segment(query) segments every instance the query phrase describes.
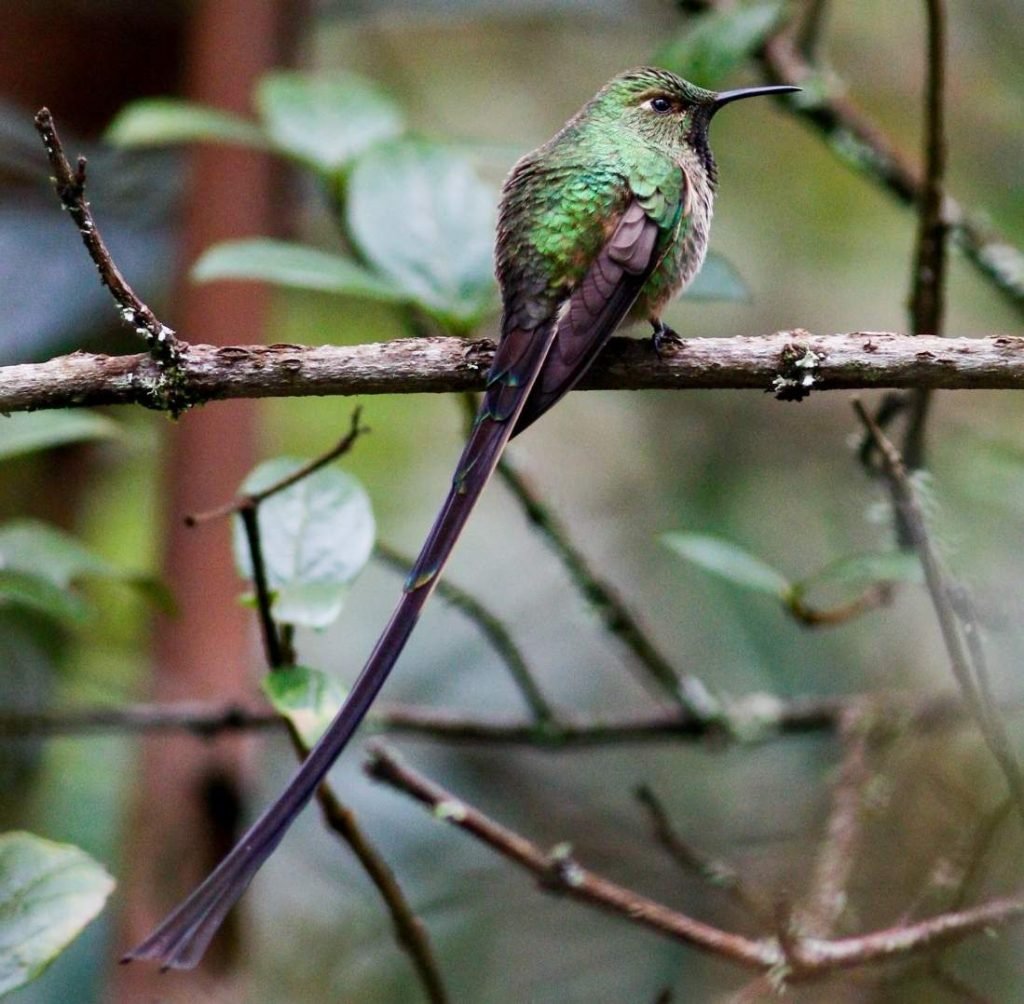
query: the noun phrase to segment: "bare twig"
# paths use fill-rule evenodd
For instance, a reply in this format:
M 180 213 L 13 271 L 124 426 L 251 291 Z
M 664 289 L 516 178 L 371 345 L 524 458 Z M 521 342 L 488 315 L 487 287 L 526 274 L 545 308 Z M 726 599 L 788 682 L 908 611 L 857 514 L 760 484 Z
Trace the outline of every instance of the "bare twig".
M 648 812 L 656 840 L 683 869 L 697 875 L 716 888 L 723 890 L 738 904 L 767 926 L 771 923 L 771 912 L 764 897 L 749 889 L 736 869 L 727 862 L 710 855 L 686 841 L 675 829 L 664 806 L 649 786 L 641 785 L 635 792 L 637 799 Z
M 237 512 L 241 513 L 247 508 L 256 508 L 265 500 L 299 482 L 335 460 L 348 453 L 360 436 L 369 433 L 370 429 L 360 425 L 362 409 L 358 405 L 353 411 L 350 421 L 350 429 L 332 448 L 297 469 L 285 477 L 261 490 L 244 495 L 214 509 L 201 513 L 186 515 L 185 520 L 186 525 L 193 526 Z
M 722 720 L 712 723 L 696 719 L 675 707 L 637 715 L 608 717 L 559 716 L 557 720 L 540 728 L 536 722 L 514 718 L 469 715 L 417 706 L 379 703 L 366 720 L 374 731 L 421 737 L 440 742 L 522 746 L 559 751 L 583 750 L 601 746 L 654 742 L 701 742 L 713 734 L 717 742 L 762 743 L 777 738 L 833 731 L 846 708 L 864 700 L 863 695 L 780 699 L 757 693 L 726 703 Z M 34 711 L 0 711 L 1 738 L 59 737 L 96 734 L 187 731 L 203 739 L 224 732 L 281 728 L 281 717 L 267 708 L 235 703 L 178 702 L 165 704 L 133 704 Z M 955 695 L 916 696 L 893 694 L 879 698 L 895 721 L 917 731 L 929 731 L 959 724 L 971 716 Z
M 647 341 L 614 337 L 580 383 L 582 390 L 633 389 L 774 389 L 777 380 L 798 378 L 814 392 L 821 390 L 926 387 L 938 389 L 1024 389 L 1024 339 L 1002 335 L 973 338 L 912 337 L 890 332 L 854 332 L 836 335 L 816 335 L 797 329 L 759 336 L 688 339 L 660 361 Z M 439 393 L 481 389 L 493 354 L 492 342 L 436 336 L 348 346 L 247 345 L 226 346 L 182 345 L 181 390 L 190 405 L 220 399 L 400 393 Z M 161 368 L 145 355 L 112 357 L 77 352 L 42 363 L 0 367 L 0 412 L 132 403 L 166 410 Z
M 724 956 L 741 965 L 757 968 L 774 966 L 781 959 L 778 947 L 768 939 L 756 940 L 733 934 L 703 923 L 629 890 L 589 871 L 573 860 L 564 846 L 548 852 L 496 822 L 404 764 L 397 756 L 379 744 L 373 744 L 366 770 L 369 776 L 411 796 L 432 810 L 436 817 L 470 834 L 508 859 L 532 873 L 542 889 L 576 899 L 700 949 Z
M 832 799 L 826 830 L 818 850 L 811 877 L 809 894 L 800 911 L 799 922 L 802 933 L 816 937 L 830 937 L 847 906 L 847 887 L 856 859 L 862 835 L 862 818 L 865 790 L 871 777 L 868 760 L 873 736 L 873 717 L 877 713 L 869 701 L 859 705 L 850 705 L 840 717 L 838 730 L 841 750 L 841 759 L 838 775 L 832 787 Z
M 272 614 L 272 603 L 260 541 L 258 510 L 257 503 L 242 506 L 239 512 L 247 541 L 262 637 L 267 661 L 271 669 L 280 668 L 286 662 L 286 655 L 277 626 Z
M 800 623 L 808 627 L 830 627 L 846 623 L 866 613 L 887 605 L 891 602 L 893 590 L 892 583 L 878 582 L 865 587 L 860 594 L 845 602 L 831 607 L 818 607 L 809 605 L 799 596 L 789 596 L 784 601 L 784 607 L 788 614 Z
M 532 874 L 543 890 L 575 899 L 672 939 L 747 968 L 775 973 L 784 970 L 787 981 L 809 981 L 843 969 L 906 958 L 1024 918 L 1024 894 L 995 899 L 967 910 L 934 916 L 919 922 L 840 939 L 805 937 L 785 923 L 785 945 L 777 938 L 753 939 L 714 927 L 607 880 L 578 864 L 565 844 L 547 852 L 407 766 L 398 756 L 375 743 L 365 768 L 368 775 L 408 795 L 429 808 L 438 819 L 458 828 Z
M 660 691 L 697 718 L 714 719 L 721 709 L 701 681 L 688 674 L 679 674 L 658 649 L 611 584 L 599 576 L 572 540 L 567 528 L 541 499 L 525 477 L 503 459 L 498 464 L 497 473 L 520 506 L 529 521 L 547 541 L 567 571 L 578 591 L 592 607 L 608 631 L 621 640 Z M 462 397 L 467 423 L 473 423 L 478 405 L 471 393 Z
M 50 111 L 43 107 L 35 116 L 35 127 L 42 139 L 54 177 L 55 186 L 62 208 L 68 212 L 78 229 L 84 244 L 99 273 L 101 282 L 107 287 L 120 310 L 122 320 L 148 341 L 150 355 L 169 371 L 175 369 L 179 363 L 181 347 L 172 330 L 157 319 L 151 309 L 137 296 L 115 264 L 96 224 L 85 196 L 87 162 L 85 157 L 79 157 L 73 170 L 65 154 Z
M 946 248 L 948 227 L 943 215 L 944 182 L 946 158 L 946 145 L 944 125 L 944 98 L 946 31 L 944 0 L 924 0 L 927 16 L 927 78 L 925 92 L 924 137 L 924 175 L 918 201 L 918 229 L 910 301 L 911 323 L 915 334 L 942 335 L 946 278 Z M 925 430 L 931 395 L 927 388 L 912 391 L 903 449 L 904 461 L 912 471 L 924 466 L 925 446 Z
M 971 657 L 980 650 L 965 643 L 962 623 L 953 600 L 954 588 L 931 542 L 922 510 L 904 464 L 898 452 L 858 399 L 854 408 L 882 458 L 895 509 L 908 537 L 908 542 L 916 551 L 920 559 L 925 579 L 956 681 L 989 749 L 1002 770 L 1019 813 L 1024 820 L 1024 777 L 1006 733 L 1004 725 L 989 691 L 986 666 Z M 972 623 L 969 631 L 977 633 L 977 625 Z M 957 594 L 964 595 L 963 587 L 957 586 Z M 959 599 L 959 606 L 964 607 L 966 601 Z
M 437 593 L 439 597 L 474 622 L 502 660 L 538 725 L 555 721 L 556 715 L 538 685 L 519 648 L 501 620 L 474 596 L 443 577 L 437 584 Z M 381 561 L 407 577 L 414 561 L 399 553 L 386 544 L 378 541 L 374 552 Z

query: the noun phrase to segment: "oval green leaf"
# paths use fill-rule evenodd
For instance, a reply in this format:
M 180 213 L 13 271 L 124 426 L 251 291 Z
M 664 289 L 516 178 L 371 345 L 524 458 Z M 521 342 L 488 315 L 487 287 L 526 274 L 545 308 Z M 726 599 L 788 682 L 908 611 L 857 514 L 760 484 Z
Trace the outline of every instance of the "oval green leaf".
M 370 501 L 360 482 L 348 473 L 327 466 L 264 501 L 259 508 L 260 537 L 268 584 L 274 595 L 272 611 L 277 620 L 299 626 L 323 628 L 336 619 L 341 610 L 349 583 L 363 570 L 372 552 L 375 539 L 375 525 Z M 295 458 L 278 458 L 261 463 L 246 479 L 240 490 L 243 494 L 259 491 L 281 481 L 305 463 Z M 241 519 L 235 516 L 233 536 L 236 561 L 241 575 L 252 578 L 249 552 Z
M 344 691 L 336 681 L 321 671 L 302 666 L 294 666 L 271 671 L 262 681 L 262 688 L 272 706 L 292 723 L 307 747 L 312 746 L 321 736 L 343 703 L 345 695 Z
M 17 413 L 0 418 L 0 460 L 28 453 L 78 442 L 103 438 L 112 438 L 120 435 L 120 428 L 114 421 L 97 413 L 79 410 L 54 410 L 31 413 Z
M 457 333 L 464 333 L 497 307 L 497 290 L 493 275 L 492 251 L 497 194 L 477 177 L 468 159 L 449 148 L 420 141 L 407 140 L 378 145 L 358 160 L 349 179 L 347 211 L 349 232 L 367 260 L 410 298 Z
M 132 102 L 118 114 L 108 128 L 105 139 L 121 147 L 160 146 L 193 142 L 206 142 L 227 143 L 265 149 L 268 144 L 265 136 L 256 124 L 226 112 L 182 100 L 163 98 L 149 98 Z
M 207 249 L 193 267 L 192 276 L 196 281 L 205 282 L 223 279 L 243 279 L 264 281 L 287 287 L 354 296 L 387 302 L 405 301 L 408 297 L 349 258 L 295 243 L 263 238 L 255 238 L 224 242 Z
M 708 535 L 674 532 L 662 535 L 662 542 L 676 553 L 707 571 L 745 588 L 779 597 L 787 596 L 791 589 L 790 583 L 781 573 L 753 555 L 729 541 Z
M 101 910 L 115 882 L 98 863 L 77 847 L 53 842 L 21 831 L 0 835 L 0 997 L 36 978 Z
M 343 167 L 374 144 L 399 135 L 404 129 L 404 120 L 396 104 L 375 84 L 353 74 L 337 74 L 330 77 L 315 77 L 299 73 L 274 73 L 265 78 L 258 87 L 256 101 L 266 132 L 275 148 L 326 173 L 332 173 Z

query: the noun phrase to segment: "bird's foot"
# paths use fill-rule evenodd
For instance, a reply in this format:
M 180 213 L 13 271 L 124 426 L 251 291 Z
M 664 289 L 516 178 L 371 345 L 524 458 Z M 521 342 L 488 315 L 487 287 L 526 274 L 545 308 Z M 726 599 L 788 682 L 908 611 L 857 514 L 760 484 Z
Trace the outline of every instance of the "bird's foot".
M 683 339 L 672 329 L 659 320 L 651 322 L 653 330 L 652 340 L 654 351 L 660 360 L 664 360 L 666 354 L 672 355 L 682 347 L 684 343 Z

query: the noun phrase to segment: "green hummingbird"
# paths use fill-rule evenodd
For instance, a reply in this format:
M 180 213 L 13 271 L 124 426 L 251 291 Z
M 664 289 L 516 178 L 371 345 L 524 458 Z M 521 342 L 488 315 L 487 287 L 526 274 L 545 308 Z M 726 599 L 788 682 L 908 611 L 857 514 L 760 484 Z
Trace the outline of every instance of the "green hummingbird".
M 740 98 L 799 90 L 789 86 L 760 87 L 716 93 L 696 86 L 663 69 L 644 67 L 614 77 L 549 141 L 516 163 L 502 189 L 496 242 L 496 271 L 503 302 L 500 338 L 478 414 L 454 475 L 451 488 L 404 587 L 401 600 L 337 715 L 284 790 L 204 882 L 122 961 L 151 958 L 166 968 L 194 968 L 225 917 L 306 804 L 359 725 L 399 657 L 463 527 L 510 438 L 527 428 L 576 384 L 620 324 L 645 320 L 653 326 L 656 350 L 675 335 L 660 319 L 665 305 L 694 278 L 705 258 L 717 179 L 716 164 L 708 144 L 708 127 L 717 110 Z

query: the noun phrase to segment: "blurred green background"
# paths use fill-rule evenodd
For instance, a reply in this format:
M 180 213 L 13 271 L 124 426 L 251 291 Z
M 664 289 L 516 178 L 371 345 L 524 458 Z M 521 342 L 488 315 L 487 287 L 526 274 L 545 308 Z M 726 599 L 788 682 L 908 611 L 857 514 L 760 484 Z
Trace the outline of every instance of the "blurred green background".
M 658 542 L 664 531 L 721 534 L 798 579 L 842 556 L 891 545 L 883 488 L 866 477 L 855 457 L 856 426 L 847 394 L 817 394 L 796 405 L 751 392 L 575 393 L 509 452 L 672 661 L 723 696 L 951 690 L 953 684 L 932 609 L 920 587 L 901 587 L 891 606 L 835 630 L 803 630 L 767 597 L 739 590 L 685 563 Z M 585 865 L 708 921 L 753 934 L 758 927 L 722 893 L 678 869 L 656 844 L 631 792 L 641 781 L 656 790 L 687 840 L 731 862 L 770 896 L 800 897 L 825 819 L 837 745 L 825 734 L 749 747 L 664 743 L 560 753 L 395 740 L 411 763 L 545 847 L 567 840 Z M 494 188 L 517 157 L 546 139 L 612 74 L 648 60 L 689 23 L 670 2 L 436 3 L 322 3 L 303 9 L 293 63 L 312 72 L 349 69 L 381 84 L 405 110 L 415 133 L 466 147 Z M 678 301 L 666 318 L 682 336 L 756 335 L 799 326 L 816 333 L 905 330 L 914 216 L 837 160 L 816 135 L 768 101 L 735 106 L 716 120 L 711 137 L 721 176 L 711 248 L 731 260 L 752 289 L 749 302 Z M 679 1002 L 728 1000 L 749 975 L 614 919 L 540 892 L 530 879 L 401 797 L 367 783 L 354 748 L 332 776 L 392 865 L 429 931 L 454 1002 L 652 1002 L 668 987 Z M 162 1000 L 410 1002 L 421 993 L 371 886 L 308 811 L 246 895 L 247 939 L 241 988 L 162 983 Z M 927 497 L 940 543 L 985 610 L 994 685 L 1002 698 L 1019 699 L 1024 450 L 1018 430 L 1024 407 L 1013 393 L 942 393 L 933 411 Z M 547 547 L 496 483 L 473 519 L 446 574 L 495 610 L 514 633 L 550 700 L 572 714 L 641 712 L 653 706 L 620 645 L 603 632 Z M 945 905 L 929 878 L 1002 796 L 1002 781 L 972 727 L 899 738 L 880 763 L 842 932 L 892 925 L 930 888 L 929 909 Z M 27 66 L 2 109 L 0 227 L 7 318 L 0 318 L 2 362 L 26 361 L 71 348 L 126 347 L 74 235 L 45 186 L 46 167 L 26 123 L 49 95 Z M 161 464 L 180 427 L 140 409 L 116 409 L 117 439 L 12 460 L 0 467 L 0 515 L 55 519 L 116 565 L 156 573 L 169 519 L 161 494 Z M 1024 243 L 1020 63 L 1024 26 L 1015 0 L 949 3 L 949 188 L 964 205 L 984 211 L 1012 242 Z M 177 326 L 172 280 L 180 160 L 103 150 L 99 133 L 117 108 L 136 96 L 174 92 L 190 5 L 156 4 L 141 61 L 167 61 L 166 76 L 104 91 L 107 106 L 67 125 L 93 148 L 93 206 L 123 269 L 169 324 Z M 120 874 L 125 816 L 140 740 L 90 737 L 0 744 L 0 821 L 84 846 Z M 122 585 L 92 584 L 93 619 L 43 646 L 31 624 L 2 609 L 0 696 L 8 707 L 134 699 L 147 692 L 149 605 Z M 442 496 L 463 435 L 457 399 L 420 395 L 364 399 L 364 419 L 374 430 L 343 463 L 369 490 L 381 539 L 413 553 Z M 923 74 L 923 4 L 830 3 L 824 53 L 853 96 L 916 160 Z M 434 601 L 386 692 L 387 699 L 500 715 L 525 711 L 500 664 L 465 618 Z M 407 334 L 396 308 L 318 294 L 274 292 L 268 341 L 357 343 Z M 398 577 L 371 564 L 332 629 L 299 635 L 301 660 L 348 680 L 360 666 L 397 596 Z M 108 1000 L 117 894 L 104 916 L 39 981 L 12 998 L 31 1003 Z M 259 405 L 259 457 L 315 455 L 345 431 L 352 401 L 295 398 Z M 1018 1000 L 1024 986 L 1020 933 L 1009 927 L 994 939 L 971 938 L 943 963 L 988 1000 Z M 792 992 L 794 1000 L 964 1001 L 917 964 Z M 955 254 L 950 269 L 947 334 L 1020 333 L 1020 318 Z M 321 192 L 296 170 L 276 174 L 283 226 L 294 238 L 330 246 L 338 240 Z M 249 804 L 257 807 L 283 784 L 294 758 L 281 737 L 260 739 Z M 989 858 L 977 895 L 1019 887 L 1020 840 L 1011 826 Z M 128 4 L 93 0 L 88 14 L 121 26 L 92 38 L 88 61 L 112 60 Z M 22 3 L 42 24 L 76 16 L 76 3 Z M 729 87 L 759 80 L 751 65 L 729 77 Z M 262 667 L 253 645 L 252 694 Z

